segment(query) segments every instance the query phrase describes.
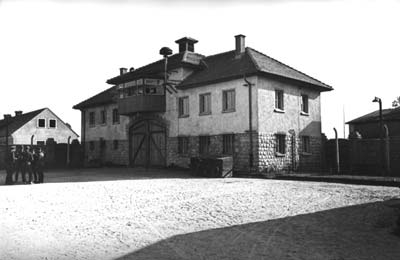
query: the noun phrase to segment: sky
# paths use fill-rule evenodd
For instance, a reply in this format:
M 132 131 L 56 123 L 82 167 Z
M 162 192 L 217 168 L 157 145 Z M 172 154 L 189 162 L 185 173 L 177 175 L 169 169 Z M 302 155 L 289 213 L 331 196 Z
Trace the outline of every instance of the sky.
M 322 130 L 329 138 L 334 136 L 333 127 L 337 128 L 339 137 L 343 137 L 343 120 L 348 121 L 378 109 L 378 104 L 371 102 L 376 95 L 382 99 L 384 108 L 390 108 L 392 102 L 400 93 L 399 65 L 400 61 L 400 35 L 398 27 L 400 23 L 400 0 L 282 0 L 252 0 L 248 1 L 230 0 L 210 1 L 192 0 L 36 0 L 0 0 L 0 116 L 19 110 L 27 112 L 41 108 L 48 107 L 66 122 L 70 123 L 75 131 L 80 133 L 80 111 L 72 109 L 72 106 L 110 87 L 105 81 L 117 75 L 120 67 L 140 67 L 161 58 L 158 52 L 161 47 L 168 46 L 176 53 L 178 47 L 175 40 L 185 36 L 197 39 L 196 51 L 206 56 L 234 49 L 234 35 L 246 34 L 246 45 L 264 53 L 333 87 L 333 91 L 322 93 Z

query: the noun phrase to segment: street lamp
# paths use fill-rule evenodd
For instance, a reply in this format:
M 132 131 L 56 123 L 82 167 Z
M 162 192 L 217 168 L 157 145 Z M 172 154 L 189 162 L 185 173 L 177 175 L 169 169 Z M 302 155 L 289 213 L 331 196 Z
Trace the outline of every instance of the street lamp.
M 378 102 L 379 104 L 379 132 L 380 146 L 380 150 L 381 158 L 380 159 L 381 167 L 383 167 L 384 152 L 383 149 L 383 130 L 382 132 L 383 127 L 383 123 L 382 108 L 382 102 L 381 98 L 377 97 L 376 97 L 371 101 L 374 102 Z
M 166 87 L 167 85 L 167 70 L 168 56 L 172 54 L 172 50 L 170 48 L 166 47 L 162 47 L 159 52 L 160 55 L 163 55 L 164 59 L 164 94 L 167 89 Z

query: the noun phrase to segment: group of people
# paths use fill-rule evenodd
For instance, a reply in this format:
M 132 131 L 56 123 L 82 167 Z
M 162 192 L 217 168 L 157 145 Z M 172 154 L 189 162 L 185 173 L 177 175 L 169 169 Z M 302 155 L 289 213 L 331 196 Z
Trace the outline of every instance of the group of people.
M 22 183 L 26 184 L 43 183 L 44 179 L 44 150 L 40 147 L 33 147 L 26 145 L 18 145 L 15 147 L 11 147 L 7 155 L 7 159 L 6 170 L 7 173 L 6 178 L 6 184 L 9 185 L 16 183 L 18 183 L 18 178 L 20 174 L 21 176 Z

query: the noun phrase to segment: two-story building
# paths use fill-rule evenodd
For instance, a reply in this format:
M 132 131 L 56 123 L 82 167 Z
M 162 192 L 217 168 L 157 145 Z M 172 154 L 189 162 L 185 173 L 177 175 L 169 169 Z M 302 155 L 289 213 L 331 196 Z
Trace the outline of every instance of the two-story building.
M 194 51 L 197 40 L 185 37 L 176 41 L 180 52 L 137 69 L 121 68 L 119 75 L 108 80 L 112 87 L 74 106 L 82 112 L 82 142 L 85 146 L 85 161 L 95 160 L 133 166 L 164 166 L 175 165 L 187 167 L 192 156 L 227 155 L 233 156 L 235 170 L 248 170 L 250 163 L 257 171 L 286 170 L 319 170 L 321 159 L 321 115 L 320 92 L 333 90 L 329 86 L 260 52 L 245 46 L 245 36 L 238 34 L 235 38 L 235 49 L 207 57 Z M 164 75 L 167 79 L 165 85 Z

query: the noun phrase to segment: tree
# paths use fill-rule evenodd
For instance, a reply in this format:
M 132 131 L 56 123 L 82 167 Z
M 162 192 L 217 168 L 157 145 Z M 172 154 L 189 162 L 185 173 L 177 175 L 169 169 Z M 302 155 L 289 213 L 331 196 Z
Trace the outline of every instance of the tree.
M 396 107 L 400 106 L 400 96 L 398 96 L 392 103 L 392 107 Z

